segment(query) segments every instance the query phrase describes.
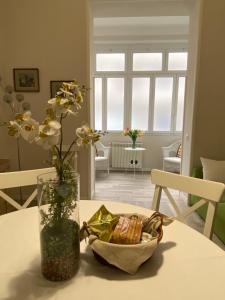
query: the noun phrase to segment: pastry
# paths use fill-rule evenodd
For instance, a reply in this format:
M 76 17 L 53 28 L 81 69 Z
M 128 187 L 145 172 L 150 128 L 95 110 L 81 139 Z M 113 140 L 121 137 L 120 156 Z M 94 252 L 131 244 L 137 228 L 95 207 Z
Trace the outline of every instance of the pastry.
M 131 216 L 130 218 L 123 216 L 121 216 L 112 234 L 111 240 L 109 240 L 113 243 L 120 244 L 136 244 L 140 243 L 141 236 L 142 230 L 142 220 L 136 216 Z

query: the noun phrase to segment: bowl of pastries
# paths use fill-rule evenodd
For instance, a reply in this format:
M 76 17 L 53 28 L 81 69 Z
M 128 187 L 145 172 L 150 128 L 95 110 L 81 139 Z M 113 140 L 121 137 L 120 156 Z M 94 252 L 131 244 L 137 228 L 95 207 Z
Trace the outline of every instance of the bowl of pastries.
M 150 258 L 157 247 L 162 238 L 163 234 L 162 226 L 171 223 L 171 219 L 157 212 L 154 213 L 149 217 L 138 214 L 113 214 L 107 210 L 103 204 L 96 213 L 91 218 L 88 222 L 84 222 L 81 231 L 81 239 L 88 237 L 89 245 L 92 249 L 94 254 L 98 261 L 114 266 L 130 274 L 135 274 L 140 266 L 147 260 Z

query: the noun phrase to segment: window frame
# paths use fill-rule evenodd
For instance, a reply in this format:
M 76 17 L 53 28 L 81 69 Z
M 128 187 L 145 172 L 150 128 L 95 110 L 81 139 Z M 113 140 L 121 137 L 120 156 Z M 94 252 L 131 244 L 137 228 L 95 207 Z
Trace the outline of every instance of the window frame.
M 182 134 L 182 131 L 176 131 L 176 120 L 178 96 L 178 91 L 179 77 L 185 77 L 185 86 L 187 81 L 187 70 L 168 70 L 168 61 L 169 53 L 182 52 L 188 52 L 187 47 L 165 47 L 161 46 L 155 47 L 113 47 L 111 48 L 101 45 L 94 50 L 93 71 L 93 87 L 94 87 L 95 78 L 102 78 L 102 129 L 112 133 L 121 133 L 121 130 L 107 130 L 107 78 L 124 78 L 124 108 L 123 106 L 124 113 L 123 128 L 127 127 L 131 128 L 132 108 L 132 78 L 145 77 L 150 79 L 149 103 L 148 122 L 148 129 L 144 134 L 157 135 L 172 135 L 170 134 L 178 135 Z M 155 97 L 155 79 L 158 77 L 173 77 L 173 90 L 171 114 L 171 120 L 170 131 L 157 131 L 153 130 Z M 133 71 L 133 53 L 162 53 L 162 71 Z M 96 55 L 101 53 L 125 53 L 125 71 L 96 71 Z M 93 100 L 95 94 L 93 89 Z M 94 125 L 95 123 L 95 114 L 94 116 Z M 95 102 L 93 105 L 95 110 Z

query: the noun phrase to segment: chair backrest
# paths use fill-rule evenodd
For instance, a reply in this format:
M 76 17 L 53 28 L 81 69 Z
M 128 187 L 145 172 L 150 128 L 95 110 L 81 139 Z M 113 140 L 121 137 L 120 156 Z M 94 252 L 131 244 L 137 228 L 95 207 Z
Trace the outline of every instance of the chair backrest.
M 225 190 L 225 184 L 191 177 L 190 177 L 157 170 L 151 170 L 151 180 L 154 185 L 155 183 L 155 190 L 153 198 L 152 209 L 158 211 L 159 209 L 162 189 L 164 191 L 170 202 L 177 214 L 177 219 L 182 221 L 194 211 L 206 203 L 208 203 L 208 208 L 205 223 L 204 230 L 203 234 L 210 238 L 212 237 L 213 227 L 214 218 L 217 204 L 221 199 Z M 182 212 L 177 205 L 175 200 L 169 191 L 168 188 L 176 190 L 200 197 L 200 200 L 191 207 L 186 208 Z
M 110 152 L 111 147 L 105 146 L 99 141 L 98 140 L 95 144 L 95 146 L 97 150 L 98 156 L 100 152 L 102 152 L 104 157 L 109 158 Z
M 181 144 L 181 140 L 177 140 L 177 141 L 168 146 L 164 147 L 162 147 L 162 151 L 163 157 L 176 157 L 177 151 L 180 144 Z
M 0 173 L 0 197 L 10 204 L 15 208 L 18 210 L 25 208 L 27 208 L 31 201 L 36 197 L 37 193 L 37 189 L 35 187 L 35 189 L 22 205 L 21 205 L 16 201 L 4 192 L 2 189 L 8 189 L 18 187 L 22 187 L 26 186 L 35 185 L 37 184 L 37 176 L 38 176 L 44 173 L 52 172 L 56 169 L 54 168 L 45 168 L 41 169 L 38 169 L 22 171 L 10 172 Z

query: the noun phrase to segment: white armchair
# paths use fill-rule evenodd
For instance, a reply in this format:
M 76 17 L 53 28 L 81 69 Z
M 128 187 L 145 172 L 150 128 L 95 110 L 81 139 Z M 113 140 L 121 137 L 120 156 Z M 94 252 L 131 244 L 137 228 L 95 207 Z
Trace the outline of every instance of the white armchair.
M 180 173 L 181 163 L 181 157 L 178 157 L 177 154 L 178 148 L 181 143 L 180 139 L 172 144 L 166 147 L 162 147 L 163 161 L 163 170 L 166 171 L 177 173 Z
M 95 163 L 96 169 L 106 169 L 109 175 L 109 163 L 110 151 L 111 147 L 104 146 L 101 142 L 100 143 L 99 141 L 95 143 L 96 150 Z

